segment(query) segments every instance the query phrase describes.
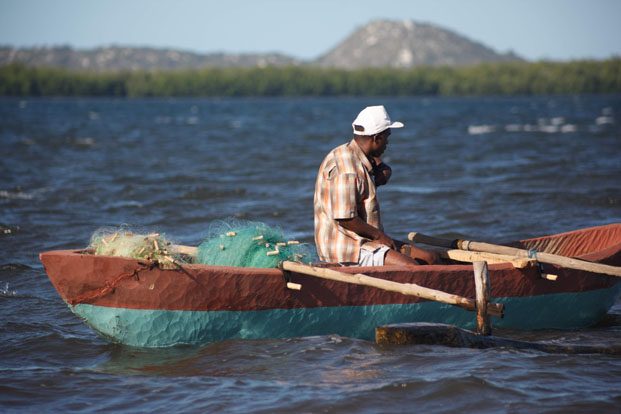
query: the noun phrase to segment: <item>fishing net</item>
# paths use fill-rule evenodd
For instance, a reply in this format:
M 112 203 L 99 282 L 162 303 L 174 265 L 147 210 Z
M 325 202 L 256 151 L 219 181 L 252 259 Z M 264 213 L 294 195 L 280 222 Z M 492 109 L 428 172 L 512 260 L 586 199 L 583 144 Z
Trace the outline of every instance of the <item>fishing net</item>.
M 242 267 L 271 268 L 277 267 L 280 261 L 287 260 L 308 263 L 317 261 L 314 246 L 296 241 L 287 240 L 280 228 L 261 223 L 234 219 L 211 222 L 207 238 L 198 247 L 195 263 L 214 265 Z
M 119 227 L 103 227 L 94 232 L 90 240 L 89 249 L 93 250 L 95 255 L 102 255 L 124 257 L 157 261 L 163 264 L 167 263 L 172 265 L 176 262 L 186 262 L 185 258 L 174 250 L 171 242 L 166 239 L 165 235 L 161 235 L 157 233 L 143 234 L 137 233 L 133 231 L 127 226 L 124 225 Z
M 103 227 L 93 233 L 88 248 L 98 255 L 116 256 L 157 261 L 161 266 L 170 267 L 185 263 L 241 267 L 276 268 L 280 261 L 287 260 L 309 264 L 318 261 L 314 245 L 286 239 L 281 229 L 264 223 L 247 221 L 229 218 L 230 219 L 213 221 L 209 227 L 207 238 L 198 246 L 195 257 L 179 253 L 174 245 L 162 234 L 132 231 L 127 224 L 119 227 Z

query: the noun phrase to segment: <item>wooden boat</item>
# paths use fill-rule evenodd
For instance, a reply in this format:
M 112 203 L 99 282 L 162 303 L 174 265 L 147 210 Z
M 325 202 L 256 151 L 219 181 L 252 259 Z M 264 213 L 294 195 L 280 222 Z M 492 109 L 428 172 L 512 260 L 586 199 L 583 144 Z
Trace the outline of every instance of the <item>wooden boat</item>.
M 83 250 L 57 250 L 40 254 L 40 258 L 52 283 L 71 310 L 95 331 L 112 342 L 143 347 L 161 347 L 179 344 L 198 344 L 235 338 L 274 338 L 334 334 L 372 340 L 376 326 L 404 322 L 441 322 L 470 329 L 476 325 L 474 314 L 458 307 L 375 288 L 322 279 L 294 272 L 285 273 L 277 269 L 240 268 L 186 264 L 174 269 L 163 269 L 153 263 L 134 259 L 95 255 Z M 586 327 L 599 321 L 617 300 L 621 291 L 621 278 L 553 265 L 515 267 L 511 262 L 489 264 L 492 301 L 505 304 L 504 319 L 493 318 L 493 325 L 521 329 L 569 329 Z M 621 265 L 621 223 L 515 242 L 509 245 L 616 266 Z M 338 268 L 342 273 L 361 273 L 376 278 L 403 283 L 411 283 L 470 298 L 475 296 L 472 265 L 461 263 L 408 268 L 395 266 Z M 300 290 L 288 289 L 287 282 L 302 285 Z M 549 272 L 558 276 L 555 281 L 541 277 Z

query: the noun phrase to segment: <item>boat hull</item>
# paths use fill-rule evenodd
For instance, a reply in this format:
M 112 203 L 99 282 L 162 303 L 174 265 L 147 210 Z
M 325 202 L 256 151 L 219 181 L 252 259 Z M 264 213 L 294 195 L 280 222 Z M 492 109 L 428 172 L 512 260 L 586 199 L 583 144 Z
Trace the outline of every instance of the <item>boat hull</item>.
M 159 347 L 180 344 L 198 344 L 235 338 L 274 338 L 332 334 L 372 340 L 376 326 L 395 323 L 418 322 L 448 323 L 469 329 L 475 327 L 475 314 L 457 307 L 369 287 L 315 278 L 307 275 L 281 272 L 277 269 L 257 269 L 196 265 L 185 265 L 178 269 L 163 269 L 146 262 L 134 259 L 93 255 L 83 251 L 62 250 L 42 253 L 40 257 L 53 284 L 68 306 L 93 329 L 111 342 L 143 347 Z M 574 329 L 592 325 L 604 316 L 621 292 L 620 278 L 552 266 L 542 269 L 559 275 L 556 281 L 541 278 L 539 267 L 514 268 L 510 263 L 489 264 L 492 301 L 506 304 L 504 319 L 492 318 L 492 325 L 520 329 Z M 472 265 L 438 265 L 413 268 L 399 267 L 338 268 L 347 273 L 360 273 L 401 283 L 411 283 L 471 298 L 475 296 Z M 572 257 L 571 245 L 580 250 L 580 258 L 613 265 L 621 264 L 621 223 L 521 242 L 525 247 L 536 245 L 542 252 L 546 244 Z M 285 286 L 288 281 L 301 285 L 301 290 L 290 290 Z M 591 244 L 591 250 L 584 248 L 585 240 Z
M 279 338 L 337 334 L 341 336 L 372 340 L 377 326 L 395 323 L 418 322 L 432 322 L 445 323 L 472 330 L 477 326 L 473 313 L 454 306 L 429 301 L 411 304 L 332 307 L 263 310 L 259 311 L 202 311 L 152 310 L 106 307 L 86 304 L 70 305 L 71 310 L 96 332 L 111 342 L 140 347 L 165 347 L 180 344 L 199 344 L 236 338 L 252 339 L 265 338 Z M 580 293 L 555 294 L 518 298 L 494 298 L 494 302 L 505 303 L 505 317 L 494 321 L 493 326 L 520 329 L 576 329 L 588 326 L 601 319 L 614 303 L 621 290 L 619 284 L 610 288 Z M 571 308 L 581 311 L 557 313 L 559 309 Z M 532 317 L 524 318 L 525 313 Z

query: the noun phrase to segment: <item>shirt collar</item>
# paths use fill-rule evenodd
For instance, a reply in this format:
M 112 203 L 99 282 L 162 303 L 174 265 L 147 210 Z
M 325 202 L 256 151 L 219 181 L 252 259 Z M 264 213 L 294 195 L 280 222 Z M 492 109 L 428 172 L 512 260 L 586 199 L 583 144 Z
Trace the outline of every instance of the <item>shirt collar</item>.
M 369 159 L 365 153 L 364 153 L 355 139 L 352 139 L 351 143 L 350 141 L 350 146 L 355 154 L 356 154 L 362 163 L 369 173 L 372 173 L 373 167 Z

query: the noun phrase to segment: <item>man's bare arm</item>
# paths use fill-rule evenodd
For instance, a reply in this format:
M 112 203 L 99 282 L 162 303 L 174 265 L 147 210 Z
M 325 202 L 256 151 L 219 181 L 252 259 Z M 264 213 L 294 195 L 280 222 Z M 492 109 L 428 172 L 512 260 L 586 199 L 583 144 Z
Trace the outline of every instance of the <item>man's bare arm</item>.
M 398 251 L 395 241 L 380 230 L 370 225 L 357 216 L 349 219 L 341 219 L 337 220 L 341 226 L 363 237 L 365 237 Z

